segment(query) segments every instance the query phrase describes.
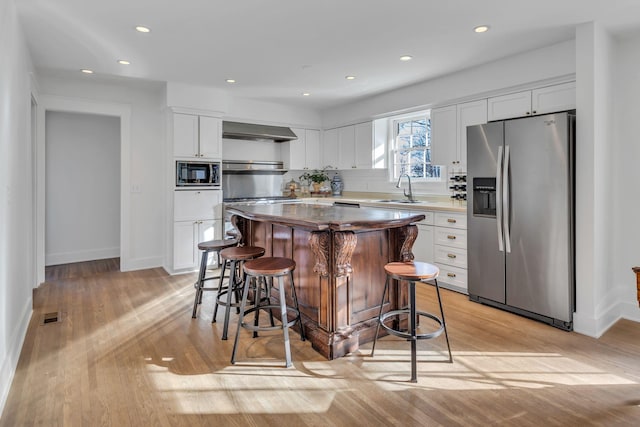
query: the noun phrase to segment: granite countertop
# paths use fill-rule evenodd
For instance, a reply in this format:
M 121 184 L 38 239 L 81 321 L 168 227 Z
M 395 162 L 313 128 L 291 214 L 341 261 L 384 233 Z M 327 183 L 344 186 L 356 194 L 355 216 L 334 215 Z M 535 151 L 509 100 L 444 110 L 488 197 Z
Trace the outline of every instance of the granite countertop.
M 313 198 L 306 198 L 298 199 L 308 203 L 332 203 L 336 202 L 349 203 L 356 203 L 363 207 L 371 207 L 388 208 L 417 211 L 445 211 L 467 213 L 466 202 L 454 201 L 444 197 L 423 198 L 416 203 L 405 203 L 401 201 L 404 197 L 380 194 L 381 197 L 374 198 L 366 194 L 356 194 L 339 197 Z
M 425 218 L 425 215 L 414 210 L 380 209 L 361 209 L 354 207 L 333 206 L 325 204 L 307 203 L 303 202 L 242 206 L 228 206 L 227 211 L 252 220 L 263 221 L 315 230 L 324 230 L 329 229 L 338 231 L 393 228 L 403 226 L 420 221 Z

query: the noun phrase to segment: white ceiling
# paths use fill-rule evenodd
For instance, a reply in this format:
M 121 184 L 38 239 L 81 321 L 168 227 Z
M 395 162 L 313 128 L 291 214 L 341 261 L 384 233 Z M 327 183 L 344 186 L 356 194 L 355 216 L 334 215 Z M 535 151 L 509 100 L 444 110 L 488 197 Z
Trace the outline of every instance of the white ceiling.
M 595 20 L 618 37 L 624 37 L 640 28 L 640 0 L 314 0 L 15 0 L 35 65 L 41 71 L 59 73 L 78 73 L 81 68 L 94 69 L 95 75 L 81 75 L 89 79 L 129 77 L 158 81 L 175 81 L 226 89 L 233 95 L 322 109 L 356 100 L 375 94 L 456 71 L 516 53 L 572 39 L 577 24 Z M 476 35 L 471 29 L 480 24 L 490 25 L 490 32 Z M 137 24 L 151 27 L 151 34 L 140 34 L 133 29 Z M 401 62 L 399 57 L 405 54 L 413 55 L 413 61 Z M 118 65 L 118 58 L 132 61 L 129 66 Z M 358 76 L 353 82 L 345 80 L 346 75 Z M 233 77 L 238 83 L 231 85 L 224 81 Z M 301 97 L 302 92 L 311 92 L 311 97 Z

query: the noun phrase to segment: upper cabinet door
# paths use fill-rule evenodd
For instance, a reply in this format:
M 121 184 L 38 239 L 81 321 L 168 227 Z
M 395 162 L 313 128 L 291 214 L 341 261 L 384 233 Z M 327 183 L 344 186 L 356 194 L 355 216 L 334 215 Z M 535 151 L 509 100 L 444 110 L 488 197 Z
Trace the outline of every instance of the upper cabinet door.
M 205 116 L 199 116 L 199 157 L 219 159 L 222 157 L 221 131 L 222 120 L 218 118 Z
M 348 169 L 355 168 L 355 126 L 346 126 L 344 127 L 338 128 L 339 154 L 338 163 L 337 165 L 338 169 Z M 336 166 L 335 164 L 331 166 Z
M 192 158 L 199 157 L 198 140 L 199 129 L 198 128 L 198 116 L 185 114 L 173 113 L 173 135 L 174 157 L 185 157 Z
M 457 154 L 457 158 L 462 171 L 466 171 L 467 157 L 467 126 L 482 124 L 487 123 L 487 99 L 481 99 L 481 100 L 464 103 L 457 105 L 458 141 Z
M 321 169 L 323 166 L 321 160 L 320 131 L 316 130 L 307 129 L 305 133 L 305 161 L 306 168 L 311 169 Z
M 221 119 L 213 117 L 195 115 L 178 113 L 173 113 L 173 134 L 174 156 L 184 158 L 207 158 L 220 159 L 222 155 L 221 132 Z
M 456 105 L 432 109 L 430 114 L 431 126 L 431 163 L 434 165 L 442 165 L 451 168 L 457 160 L 457 109 Z
M 571 82 L 563 84 L 557 85 L 532 90 L 532 106 L 533 114 L 542 114 L 575 109 L 576 107 L 576 87 L 575 82 Z
M 323 132 L 322 151 L 322 167 L 329 166 L 337 167 L 338 163 L 339 150 L 338 139 L 338 128 L 333 128 L 335 129 L 330 129 Z
M 355 167 L 359 169 L 371 169 L 373 166 L 373 122 L 366 122 L 355 125 L 355 145 L 354 149 Z
M 292 131 L 297 135 L 297 139 L 285 142 L 282 143 L 282 155 L 285 168 L 295 170 L 301 170 L 306 168 L 305 129 L 296 128 L 292 128 Z
M 520 92 L 489 98 L 488 101 L 488 120 L 490 121 L 501 120 L 511 118 L 528 116 L 532 114 L 531 105 L 531 91 L 526 91 Z

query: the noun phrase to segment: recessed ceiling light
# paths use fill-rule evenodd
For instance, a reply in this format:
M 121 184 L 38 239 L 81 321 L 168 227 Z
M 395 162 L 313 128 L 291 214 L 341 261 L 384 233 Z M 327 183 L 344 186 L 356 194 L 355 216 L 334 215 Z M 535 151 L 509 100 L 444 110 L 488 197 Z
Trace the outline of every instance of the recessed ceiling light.
M 226 79 L 226 82 L 232 84 L 232 83 L 236 83 L 236 80 L 234 79 Z
M 348 80 L 355 80 L 356 77 L 351 75 L 347 75 L 345 78 Z
M 474 32 L 479 33 L 483 33 L 488 31 L 489 30 L 489 26 L 485 25 L 481 25 L 474 28 Z
M 118 63 L 122 65 L 130 65 L 130 61 L 126 60 L 118 60 Z
M 136 31 L 143 33 L 149 33 L 151 31 L 150 28 L 143 26 L 137 26 L 135 27 Z
M 408 55 L 404 55 L 400 57 L 400 60 L 403 61 L 408 61 L 412 59 L 412 56 Z
M 82 73 L 89 74 L 93 74 L 94 72 L 93 70 L 87 69 L 82 69 L 80 70 Z
M 303 92 L 302 95 L 303 96 L 307 97 L 311 95 L 309 92 Z

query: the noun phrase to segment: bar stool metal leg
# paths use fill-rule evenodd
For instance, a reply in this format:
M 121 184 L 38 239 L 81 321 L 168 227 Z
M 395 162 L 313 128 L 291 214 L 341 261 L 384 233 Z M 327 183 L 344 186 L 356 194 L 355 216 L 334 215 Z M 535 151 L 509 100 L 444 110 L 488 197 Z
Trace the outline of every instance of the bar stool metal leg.
M 447 330 L 445 318 L 443 310 L 442 301 L 440 295 L 440 290 L 437 279 L 434 279 L 437 295 L 440 310 L 442 323 L 444 330 L 445 337 L 448 351 L 449 359 L 450 362 L 453 362 L 452 356 Z
M 289 336 L 288 318 L 286 300 L 286 295 L 285 293 L 283 276 L 279 276 L 278 279 L 280 302 L 281 320 L 283 324 L 283 335 L 284 339 L 285 355 L 286 367 L 292 366 L 291 359 L 291 354 Z
M 199 272 L 197 284 L 197 289 L 195 297 L 193 309 L 192 318 L 197 318 L 197 309 L 202 300 L 203 289 L 204 285 L 204 278 L 206 273 L 206 269 L 208 258 L 208 252 L 203 250 L 202 257 Z
M 411 348 L 411 382 L 417 382 L 417 342 L 416 327 L 417 319 L 415 299 L 415 282 L 411 281 L 409 284 L 409 321 Z
M 382 298 L 380 305 L 379 313 L 377 318 L 376 333 L 375 331 L 374 341 L 372 346 L 371 357 L 373 357 L 374 356 L 375 348 L 377 342 L 381 321 L 382 311 L 383 309 L 385 297 L 388 290 L 389 280 L 390 280 L 388 276 L 387 275 L 385 282 Z

